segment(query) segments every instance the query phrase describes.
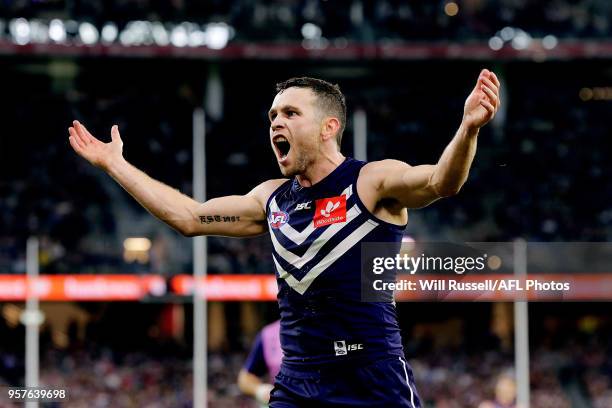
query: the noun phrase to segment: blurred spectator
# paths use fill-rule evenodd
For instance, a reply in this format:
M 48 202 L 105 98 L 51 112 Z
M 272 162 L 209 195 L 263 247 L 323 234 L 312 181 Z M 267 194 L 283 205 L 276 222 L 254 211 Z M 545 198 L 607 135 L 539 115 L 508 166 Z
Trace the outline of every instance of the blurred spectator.
M 516 384 L 512 375 L 505 374 L 500 376 L 497 380 L 495 387 L 495 399 L 492 401 L 486 401 L 480 404 L 478 408 L 516 408 L 515 401 L 516 403 Z

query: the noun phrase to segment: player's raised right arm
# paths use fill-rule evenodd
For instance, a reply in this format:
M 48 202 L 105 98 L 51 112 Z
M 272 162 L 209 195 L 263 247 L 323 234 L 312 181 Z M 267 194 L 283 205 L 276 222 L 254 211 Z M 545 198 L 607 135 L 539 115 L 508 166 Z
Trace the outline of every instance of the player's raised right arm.
M 259 235 L 267 230 L 265 210 L 265 202 L 274 189 L 284 181 L 272 180 L 262 183 L 246 195 L 229 196 L 216 198 L 200 203 L 171 187 L 152 178 L 126 161 L 122 153 L 123 144 L 117 126 L 113 126 L 111 133 L 112 141 L 106 144 L 95 138 L 79 121 L 73 121 L 73 127 L 69 128 L 69 142 L 75 151 L 92 164 L 104 170 L 114 179 L 146 209 L 155 216 L 185 236 L 206 235 L 220 235 L 236 237 L 243 237 Z

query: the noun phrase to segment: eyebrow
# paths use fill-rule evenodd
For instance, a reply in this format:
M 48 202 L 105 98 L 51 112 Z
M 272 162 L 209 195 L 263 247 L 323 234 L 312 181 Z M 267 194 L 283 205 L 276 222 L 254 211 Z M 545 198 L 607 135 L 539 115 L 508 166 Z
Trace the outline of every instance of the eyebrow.
M 292 110 L 297 112 L 301 114 L 301 110 L 299 108 L 292 105 L 285 105 L 280 107 L 280 111 L 284 111 L 284 112 Z M 270 118 L 273 114 L 277 112 L 277 109 L 273 108 L 268 112 L 268 117 Z

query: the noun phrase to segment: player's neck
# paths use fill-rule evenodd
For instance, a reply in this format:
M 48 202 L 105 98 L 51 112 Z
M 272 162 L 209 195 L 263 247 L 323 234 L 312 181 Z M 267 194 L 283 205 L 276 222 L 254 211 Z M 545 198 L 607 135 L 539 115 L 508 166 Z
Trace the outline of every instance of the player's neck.
M 309 166 L 306 172 L 303 174 L 295 176 L 298 182 L 302 187 L 310 187 L 321 181 L 338 167 L 346 158 L 338 151 L 328 155 L 321 155 L 318 161 Z

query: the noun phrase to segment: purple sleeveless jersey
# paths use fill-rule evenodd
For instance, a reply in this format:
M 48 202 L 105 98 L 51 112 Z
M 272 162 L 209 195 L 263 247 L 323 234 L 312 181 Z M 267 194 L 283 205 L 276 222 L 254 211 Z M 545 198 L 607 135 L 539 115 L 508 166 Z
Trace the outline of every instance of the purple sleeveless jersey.
M 282 184 L 269 198 L 266 208 L 279 289 L 278 298 L 281 316 L 280 340 L 284 354 L 283 364 L 321 364 L 354 359 L 372 360 L 385 356 L 403 356 L 400 333 L 397 321 L 394 303 L 361 302 L 361 242 L 388 242 L 400 246 L 404 227 L 388 223 L 373 216 L 358 197 L 356 184 L 359 172 L 366 163 L 348 158 L 320 182 L 311 187 L 301 187 L 295 179 Z

